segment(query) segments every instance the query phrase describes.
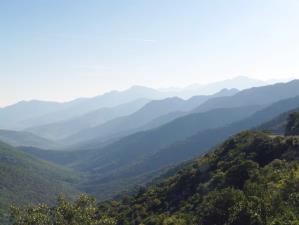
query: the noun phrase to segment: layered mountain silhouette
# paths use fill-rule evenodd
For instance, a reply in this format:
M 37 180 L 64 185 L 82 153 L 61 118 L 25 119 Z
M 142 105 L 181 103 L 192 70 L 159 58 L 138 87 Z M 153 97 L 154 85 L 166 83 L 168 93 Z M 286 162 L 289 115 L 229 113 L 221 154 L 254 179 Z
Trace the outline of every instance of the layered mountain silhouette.
M 298 108 L 299 104 L 299 97 L 278 102 L 262 110 L 255 113 L 251 116 L 243 120 L 218 128 L 201 130 L 196 134 L 185 139 L 185 140 L 171 144 L 169 146 L 157 148 L 143 147 L 140 146 L 136 148 L 132 146 L 123 151 L 118 148 L 119 152 L 113 154 L 118 155 L 119 161 L 114 160 L 110 162 L 101 152 L 98 158 L 93 155 L 92 159 L 84 161 L 90 163 L 83 165 L 84 169 L 96 171 L 95 176 L 91 181 L 86 184 L 87 190 L 93 192 L 94 190 L 96 195 L 101 196 L 101 191 L 108 187 L 112 188 L 120 183 L 127 183 L 135 185 L 137 183 L 141 184 L 150 178 L 146 176 L 153 177 L 163 172 L 168 168 L 205 153 L 210 149 L 231 136 L 241 131 L 251 129 L 256 129 L 255 127 L 277 117 L 281 117 L 281 114 Z M 143 158 L 134 157 L 144 153 Z M 113 166 L 108 166 L 105 168 L 109 161 Z M 168 135 L 164 133 L 163 138 L 168 136 L 170 132 L 169 131 Z M 143 146 L 150 145 L 145 142 Z M 94 186 L 97 182 L 98 186 Z
M 128 115 L 133 113 L 138 110 L 151 100 L 145 99 L 139 99 L 134 101 L 113 107 L 107 108 L 101 108 L 78 117 L 65 121 L 38 126 L 26 129 L 26 130 L 30 132 L 48 139 L 57 140 L 65 138 L 74 134 L 82 130 L 97 126 L 114 119 L 120 117 Z
M 83 147 L 82 143 L 86 143 L 91 142 L 98 143 L 94 140 L 97 140 L 103 142 L 116 139 L 139 131 L 146 130 L 151 128 L 160 126 L 169 121 L 168 113 L 177 115 L 171 118 L 173 119 L 186 114 L 190 111 L 195 108 L 209 99 L 215 98 L 221 96 L 229 96 L 234 95 L 238 91 L 235 89 L 225 89 L 213 95 L 201 96 L 195 96 L 187 100 L 184 100 L 176 97 L 163 99 L 164 100 L 155 100 L 148 103 L 143 107 L 139 110 L 132 114 L 124 117 L 120 117 L 103 124 L 87 129 L 80 131 L 76 134 L 72 135 L 60 141 L 67 143 L 79 143 Z M 167 117 L 168 119 L 162 120 L 161 117 Z
M 24 129 L 29 127 L 47 124 L 61 121 L 73 118 L 104 107 L 112 107 L 131 102 L 140 99 L 161 99 L 167 97 L 169 94 L 157 91 L 153 89 L 139 86 L 134 86 L 129 89 L 122 91 L 114 91 L 98 96 L 91 98 L 81 98 L 68 102 L 62 103 L 38 101 L 25 101 L 0 109 L 0 120 L 3 121 L 0 125 L 2 129 Z
M 189 98 L 196 95 L 210 95 L 226 88 L 231 89 L 240 87 L 242 89 L 257 86 L 266 85 L 266 82 L 256 80 L 245 77 L 237 77 L 235 78 L 201 86 L 196 85 L 181 89 L 174 90 L 170 89 L 164 90 L 156 90 L 151 88 L 140 86 L 135 86 L 123 91 L 113 91 L 97 96 L 89 98 L 81 98 L 71 101 L 62 103 L 43 101 L 31 100 L 33 101 L 24 101 L 0 109 L 0 129 L 18 130 L 69 120 L 83 115 L 101 108 L 109 108 L 134 101 L 138 99 L 148 99 L 152 100 L 178 96 L 178 97 Z
M 261 110 L 257 111 L 260 107 L 248 107 L 221 109 L 217 109 L 207 112 L 192 114 L 179 118 L 158 128 L 149 131 L 141 132 L 131 135 L 107 146 L 98 149 L 79 151 L 69 153 L 61 152 L 57 154 L 50 151 L 45 151 L 34 149 L 26 149 L 30 153 L 47 160 L 63 164 L 68 164 L 80 171 L 91 173 L 90 179 L 82 183 L 81 187 L 85 190 L 96 195 L 101 199 L 111 197 L 117 193 L 132 188 L 136 185 L 145 183 L 162 173 L 168 168 L 205 153 L 211 148 L 232 135 L 244 130 L 253 129 L 266 122 L 281 116 L 281 114 L 298 108 L 299 104 L 299 97 L 295 97 L 277 102 Z M 104 191 L 108 188 L 111 192 Z
M 45 138 L 40 137 L 29 132 L 20 131 L 4 130 L 0 129 L 0 140 L 13 146 L 17 147 L 24 146 L 28 146 L 40 148 L 51 149 L 57 149 L 62 147 L 63 146 L 57 143 L 58 142 L 51 141 Z
M 230 97 L 221 97 L 210 100 L 201 105 L 197 109 L 193 110 L 199 112 L 203 111 L 207 111 L 216 108 L 223 108 L 238 107 L 246 105 L 261 105 L 270 104 L 276 101 L 292 97 L 299 95 L 299 89 L 298 91 L 299 84 L 299 80 L 294 80 L 287 83 L 279 83 L 267 86 L 257 87 L 252 88 L 241 91 L 235 95 Z
M 214 147 L 234 135 L 245 130 L 275 132 L 262 137 L 258 134 L 240 135 L 235 138 L 239 144 L 244 142 L 238 137 L 244 137 L 245 142 L 252 140 L 264 140 L 269 143 L 276 138 L 281 138 L 290 113 L 299 110 L 299 81 L 295 80 L 291 82 L 251 88 L 240 91 L 233 89 L 225 89 L 213 95 L 201 95 L 186 99 L 165 96 L 165 92 L 141 87 L 134 87 L 123 92 L 112 92 L 95 98 L 81 99 L 66 103 L 60 103 L 33 101 L 19 103 L 15 105 L 0 109 L 1 126 L 23 127 L 32 124 L 26 131 L 0 130 L 0 140 L 7 143 L 0 143 L 0 172 L 3 177 L 0 182 L 0 208 L 2 215 L 10 202 L 23 203 L 30 201 L 35 203 L 44 201 L 50 203 L 55 199 L 55 195 L 66 192 L 74 195 L 80 191 L 94 195 L 100 200 L 112 198 L 123 193 L 132 192 L 135 187 L 166 178 L 177 171 L 177 165 L 181 168 L 192 159 L 207 153 Z M 223 184 L 220 174 L 208 184 L 218 181 Z M 238 148 L 233 151 L 241 151 L 238 156 L 243 156 L 246 149 Z M 18 117 L 20 109 L 27 113 Z M 256 149 L 258 154 L 262 154 L 261 150 Z M 218 158 L 224 161 L 221 153 Z M 11 195 L 17 193 L 16 197 Z M 287 143 L 282 141 L 282 145 Z
M 131 134 L 135 132 L 154 128 L 162 125 L 174 119 L 184 115 L 184 111 L 187 112 L 191 110 L 193 112 L 203 112 L 218 108 L 227 108 L 257 105 L 267 105 L 280 100 L 299 95 L 299 80 L 295 80 L 290 82 L 247 89 L 230 96 L 231 95 L 220 97 L 222 96 L 217 95 L 213 98 L 207 99 L 203 101 L 202 97 L 193 97 L 186 101 L 176 98 L 171 98 L 163 100 L 155 101 L 149 103 L 135 113 L 126 117 L 116 119 L 95 127 L 81 131 L 76 134 L 65 139 L 64 142 L 69 143 L 75 140 L 79 143 L 85 143 L 92 142 L 96 144 L 97 140 L 101 142 L 105 142 L 111 140 L 117 140 L 117 138 Z

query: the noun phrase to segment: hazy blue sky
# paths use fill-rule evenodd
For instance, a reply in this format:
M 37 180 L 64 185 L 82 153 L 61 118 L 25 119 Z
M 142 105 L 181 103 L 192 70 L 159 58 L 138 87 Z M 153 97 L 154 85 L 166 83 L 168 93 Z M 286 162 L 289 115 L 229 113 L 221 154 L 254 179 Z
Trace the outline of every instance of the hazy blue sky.
M 203 83 L 243 75 L 264 79 L 290 77 L 299 77 L 299 0 L 293 0 L 96 0 L 0 0 L 0 106 L 20 100 L 36 98 L 41 99 L 64 100 L 82 96 L 91 96 L 112 89 L 122 89 L 134 84 L 156 87 L 182 86 L 194 83 Z

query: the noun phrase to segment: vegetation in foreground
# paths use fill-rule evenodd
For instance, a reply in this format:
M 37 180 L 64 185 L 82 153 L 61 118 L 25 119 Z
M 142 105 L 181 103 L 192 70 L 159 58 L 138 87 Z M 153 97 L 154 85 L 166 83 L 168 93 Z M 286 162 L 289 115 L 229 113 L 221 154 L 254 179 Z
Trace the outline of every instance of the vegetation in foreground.
M 50 207 L 44 204 L 40 204 L 36 206 L 33 206 L 26 208 L 11 207 L 12 215 L 11 222 L 15 225 L 115 225 L 116 221 L 113 219 L 106 216 L 100 215 L 96 206 L 96 202 L 94 198 L 89 197 L 85 195 L 81 195 L 79 199 L 72 203 L 68 201 L 62 196 L 59 197 L 56 206 Z
M 8 217 L 9 207 L 12 204 L 16 204 L 20 205 L 29 203 L 36 204 L 42 202 L 49 204 L 54 204 L 57 197 L 60 193 L 66 193 L 70 198 L 78 195 L 79 191 L 74 186 L 78 179 L 78 176 L 73 173 L 72 171 L 55 165 L 42 160 L 37 159 L 29 155 L 19 151 L 11 146 L 4 143 L 0 142 L 0 225 L 5 224 Z
M 94 202 L 90 206 L 80 208 L 82 199 L 77 201 L 73 205 L 62 200 L 58 202 L 57 206 L 51 209 L 46 206 L 37 206 L 21 210 L 15 208 L 12 215 L 16 225 L 89 224 L 108 224 L 102 222 L 100 215 L 106 215 L 109 224 L 126 225 L 137 225 L 141 224 L 150 225 L 179 225 L 186 224 L 195 225 L 199 224 L 208 225 L 263 225 L 267 224 L 280 225 L 284 224 L 295 225 L 299 224 L 299 137 L 294 136 L 286 137 L 275 137 L 259 132 L 243 132 L 228 140 L 214 151 L 202 157 L 187 165 L 175 175 L 163 182 L 140 191 L 137 195 L 124 198 L 120 201 L 109 201 L 101 204 L 95 209 Z M 25 222 L 17 218 L 28 218 Z M 57 221 L 59 217 L 63 218 L 62 222 Z M 38 218 L 37 222 L 33 218 Z
M 289 118 L 286 133 L 293 131 L 292 136 L 276 136 L 258 132 L 243 132 L 229 139 L 210 153 L 186 165 L 177 173 L 163 182 L 140 190 L 138 194 L 126 197 L 119 201 L 108 201 L 95 207 L 95 202 L 87 197 L 82 197 L 76 202 L 72 204 L 60 199 L 55 207 L 50 209 L 46 206 L 41 205 L 23 209 L 13 208 L 12 219 L 15 225 L 46 225 L 97 224 L 104 225 L 108 224 L 125 225 L 238 225 L 299 225 L 299 139 L 298 134 L 294 131 L 297 123 L 293 113 Z

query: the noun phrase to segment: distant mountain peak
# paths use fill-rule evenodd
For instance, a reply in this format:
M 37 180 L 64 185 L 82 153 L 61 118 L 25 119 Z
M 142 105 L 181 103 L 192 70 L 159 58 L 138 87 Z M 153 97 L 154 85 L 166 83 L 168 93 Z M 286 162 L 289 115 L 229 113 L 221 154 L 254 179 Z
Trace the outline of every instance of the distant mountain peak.
M 217 93 L 215 94 L 233 93 L 236 93 L 240 91 L 236 88 L 224 88 L 222 89 Z

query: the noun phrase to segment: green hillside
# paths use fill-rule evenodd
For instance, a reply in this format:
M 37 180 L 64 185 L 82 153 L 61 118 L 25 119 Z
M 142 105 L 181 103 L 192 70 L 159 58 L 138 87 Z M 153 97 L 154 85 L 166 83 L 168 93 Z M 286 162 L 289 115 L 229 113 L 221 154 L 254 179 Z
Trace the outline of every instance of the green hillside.
M 160 177 L 150 186 L 141 188 L 133 195 L 124 196 L 117 200 L 112 200 L 100 203 L 97 210 L 93 201 L 82 197 L 73 204 L 60 200 L 54 208 L 40 205 L 32 208 L 18 209 L 13 215 L 17 225 L 38 225 L 42 224 L 49 225 L 55 224 L 54 222 L 60 215 L 66 222 L 62 224 L 106 224 L 129 225 L 237 225 L 284 225 L 282 224 L 297 225 L 299 221 L 299 138 L 294 132 L 291 136 L 273 135 L 268 133 L 249 131 L 244 131 L 230 138 L 209 153 L 192 161 L 171 170 Z M 295 131 L 298 127 L 298 113 L 291 112 L 286 119 L 286 132 Z M 102 218 L 108 218 L 108 223 L 102 221 Z M 35 221 L 36 216 L 39 220 Z
M 79 192 L 73 187 L 74 182 L 76 182 L 78 178 L 73 172 L 38 159 L 21 152 L 10 146 L 0 141 L 0 217 L 0 225 L 2 221 L 7 214 L 9 207 L 12 203 L 17 204 L 23 204 L 44 202 L 50 204 L 54 202 L 59 194 L 64 193 L 71 198 Z
M 129 136 L 111 145 L 106 147 L 106 151 L 98 151 L 90 154 L 89 160 L 82 160 L 83 157 L 79 158 L 80 163 L 75 167 L 82 169 L 82 167 L 88 171 L 92 171 L 91 178 L 82 184 L 83 189 L 101 199 L 112 197 L 121 192 L 130 190 L 137 185 L 143 185 L 168 169 L 185 161 L 201 155 L 208 151 L 215 146 L 221 143 L 231 136 L 245 130 L 251 129 L 285 112 L 298 107 L 299 103 L 299 97 L 277 102 L 255 113 L 251 116 L 239 121 L 223 126 L 224 121 L 233 117 L 235 118 L 248 108 L 232 109 L 219 109 L 183 117 L 161 127 L 153 130 Z M 186 134 L 192 135 L 192 131 L 197 134 L 188 137 Z M 161 145 L 161 143 L 165 143 L 168 141 L 167 145 Z M 220 127 L 212 128 L 216 124 Z M 84 155 L 88 157 L 88 152 Z M 219 122 L 222 118 L 223 122 Z M 198 132 L 194 132 L 197 128 Z M 178 141 L 180 137 L 182 141 Z M 184 141 L 182 137 L 186 138 Z
M 60 164 L 66 164 L 78 170 L 89 174 L 88 179 L 81 180 L 80 184 L 80 188 L 86 192 L 96 196 L 98 200 L 108 199 L 124 192 L 129 192 L 137 186 L 144 185 L 170 168 L 198 156 L 202 155 L 213 147 L 221 143 L 231 136 L 245 130 L 251 129 L 259 125 L 284 113 L 298 108 L 299 102 L 299 97 L 295 97 L 277 102 L 259 111 L 248 117 L 248 107 L 236 109 L 218 109 L 203 113 L 192 114 L 175 120 L 159 128 L 144 132 L 137 133 L 124 138 L 102 149 L 75 151 L 71 152 L 59 151 L 47 151 L 30 148 L 22 149 L 25 151 L 37 157 Z M 246 117 L 247 114 L 247 118 L 231 124 L 226 121 L 242 117 Z M 178 142 L 178 140 L 186 138 L 186 139 Z M 211 127 L 221 126 L 218 128 Z
M 72 224 L 77 225 L 88 224 L 147 225 L 269 225 L 299 225 L 299 136 L 274 136 L 259 132 L 242 132 L 226 141 L 208 154 L 180 167 L 174 175 L 169 176 L 173 171 L 164 175 L 164 181 L 139 190 L 135 196 L 127 196 L 118 201 L 108 201 L 100 204 L 96 210 L 93 200 L 82 197 L 73 204 L 60 200 L 53 209 L 46 206 L 40 206 L 24 209 L 17 209 L 13 216 L 16 221 L 15 225 L 54 225 L 61 217 L 64 225 Z M 106 218 L 104 222 L 101 218 Z
M 299 224 L 299 218 L 299 161 L 299 137 L 272 137 L 263 133 L 253 132 L 243 132 L 231 138 L 212 152 L 190 163 L 173 176 L 161 183 L 142 190 L 135 197 L 128 197 L 119 202 L 113 201 L 101 205 L 100 210 L 117 219 L 119 225 L 133 225 L 142 224 L 149 225 L 170 224 L 177 225 L 186 224 L 221 225 L 226 224 L 235 225 L 240 224 L 244 225 L 285 224 Z

